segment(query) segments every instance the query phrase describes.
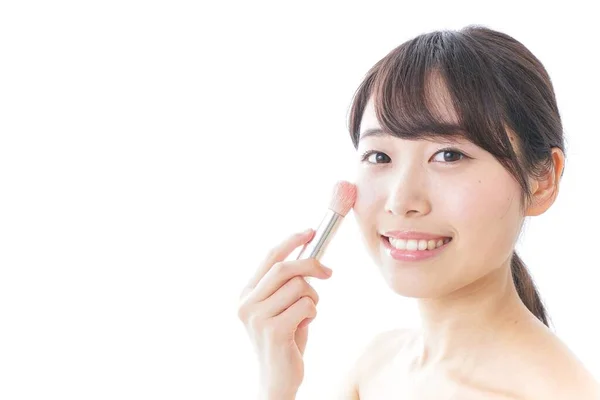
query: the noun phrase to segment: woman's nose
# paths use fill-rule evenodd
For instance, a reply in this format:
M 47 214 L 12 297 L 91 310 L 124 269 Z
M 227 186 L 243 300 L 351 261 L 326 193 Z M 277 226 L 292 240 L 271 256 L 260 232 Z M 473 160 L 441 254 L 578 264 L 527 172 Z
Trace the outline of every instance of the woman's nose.
M 431 204 L 428 197 L 425 173 L 414 170 L 412 171 L 406 171 L 395 178 L 391 183 L 385 205 L 385 211 L 392 214 L 402 216 L 411 216 L 426 215 L 431 212 Z

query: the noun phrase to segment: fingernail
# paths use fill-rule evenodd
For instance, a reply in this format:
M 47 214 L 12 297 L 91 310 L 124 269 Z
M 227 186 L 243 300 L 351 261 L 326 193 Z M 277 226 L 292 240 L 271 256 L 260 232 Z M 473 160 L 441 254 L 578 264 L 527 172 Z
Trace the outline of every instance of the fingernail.
M 306 235 L 311 232 L 312 232 L 312 228 L 310 228 L 306 230 L 301 233 L 302 235 Z
M 324 271 L 327 276 L 331 276 L 332 274 L 332 269 L 329 268 L 325 266 L 322 266 L 322 267 Z

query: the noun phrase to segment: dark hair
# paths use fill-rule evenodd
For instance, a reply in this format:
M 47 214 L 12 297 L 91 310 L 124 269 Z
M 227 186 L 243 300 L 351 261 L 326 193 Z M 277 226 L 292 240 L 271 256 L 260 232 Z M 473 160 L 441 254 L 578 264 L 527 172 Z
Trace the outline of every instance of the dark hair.
M 550 77 L 540 61 L 522 44 L 510 36 L 479 25 L 470 25 L 457 31 L 447 30 L 425 33 L 405 42 L 391 51 L 370 69 L 355 93 L 350 111 L 349 128 L 354 147 L 358 147 L 361 120 L 368 100 L 372 97 L 377 118 L 383 130 L 397 137 L 412 140 L 463 137 L 492 154 L 514 177 L 522 189 L 521 207 L 532 201 L 527 176 L 542 176 L 553 168 L 551 149 L 556 146 L 564 152 L 563 129 Z M 521 300 L 536 317 L 548 326 L 547 313 L 527 268 L 515 251 L 511 261 L 512 277 Z M 458 125 L 441 119 L 429 101 L 433 82 L 443 82 L 458 120 Z M 505 127 L 513 131 L 517 138 L 514 149 Z

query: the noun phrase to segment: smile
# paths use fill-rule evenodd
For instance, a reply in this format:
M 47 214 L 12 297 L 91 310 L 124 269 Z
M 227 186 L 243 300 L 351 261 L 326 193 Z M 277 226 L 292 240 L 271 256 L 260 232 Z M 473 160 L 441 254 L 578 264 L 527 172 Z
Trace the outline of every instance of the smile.
M 435 257 L 448 247 L 448 245 L 452 240 L 452 238 L 441 238 L 437 240 L 420 240 L 410 239 L 410 240 L 391 238 L 381 235 L 380 238 L 391 257 L 397 260 L 404 261 L 418 261 Z

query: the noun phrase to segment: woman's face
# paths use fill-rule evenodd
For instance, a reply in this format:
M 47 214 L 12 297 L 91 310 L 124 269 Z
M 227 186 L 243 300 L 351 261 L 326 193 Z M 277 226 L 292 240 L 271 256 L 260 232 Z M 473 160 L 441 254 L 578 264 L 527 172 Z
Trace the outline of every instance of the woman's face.
M 385 280 L 394 291 L 404 296 L 422 298 L 439 297 L 452 292 L 482 277 L 495 269 L 508 265 L 524 218 L 520 208 L 521 188 L 516 181 L 491 154 L 465 139 L 459 139 L 454 143 L 419 140 L 411 141 L 389 136 L 362 136 L 365 131 L 379 127 L 372 101 L 368 102 L 361 124 L 361 138 L 358 148 L 358 167 L 355 181 L 358 190 L 354 213 L 370 255 L 380 267 Z M 452 239 L 434 256 L 417 262 L 393 258 L 383 235 L 390 231 L 414 231 Z M 362 153 L 374 151 L 362 162 Z M 439 150 L 450 147 L 461 153 Z M 445 114 L 448 119 L 453 120 L 452 114 Z

